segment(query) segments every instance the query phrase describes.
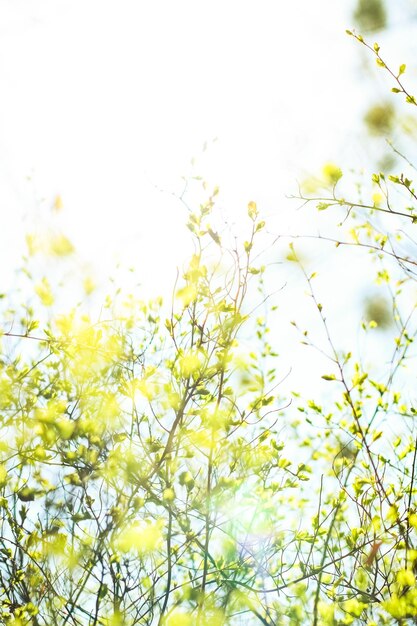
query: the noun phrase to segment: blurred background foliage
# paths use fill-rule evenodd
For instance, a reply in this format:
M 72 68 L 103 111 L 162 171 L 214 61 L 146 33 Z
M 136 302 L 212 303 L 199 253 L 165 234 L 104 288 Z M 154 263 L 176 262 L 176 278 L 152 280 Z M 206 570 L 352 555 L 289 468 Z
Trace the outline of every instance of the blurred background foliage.
M 362 163 L 366 168 L 382 171 L 388 174 L 397 174 L 397 170 L 409 165 L 414 168 L 411 157 L 413 153 L 412 148 L 417 138 L 417 128 L 415 119 L 408 110 L 408 106 L 398 99 L 394 93 L 389 94 L 387 87 L 392 87 L 386 76 L 381 76 L 380 68 L 376 66 L 375 61 L 366 49 L 359 48 L 361 63 L 359 70 L 363 78 L 367 76 L 369 86 L 364 95 L 364 105 L 362 119 L 362 126 L 367 136 L 367 141 L 361 142 L 365 147 L 368 163 Z M 355 0 L 352 4 L 352 21 L 355 32 L 364 36 L 369 43 L 376 41 L 382 46 L 382 56 L 390 59 L 395 51 L 397 36 L 403 41 L 409 41 L 412 49 L 413 43 L 408 37 L 408 29 L 417 23 L 417 0 L 401 0 L 391 3 L 386 0 Z M 362 299 L 362 318 L 368 323 L 375 323 L 379 330 L 388 330 L 393 324 L 392 306 L 382 297 L 374 294 Z M 415 84 L 415 76 L 410 77 L 417 69 L 413 54 L 408 54 L 407 59 L 407 77 L 409 84 Z
M 385 136 L 390 135 L 393 129 L 395 117 L 395 110 L 394 105 L 390 102 L 383 102 L 372 105 L 365 114 L 364 121 L 366 127 L 370 135 L 381 136 Z
M 363 123 L 370 139 L 376 139 L 378 147 L 378 164 L 383 165 L 390 163 L 393 167 L 397 159 L 392 147 L 384 140 L 393 139 L 400 144 L 404 143 L 405 136 L 416 138 L 416 130 L 415 125 L 410 123 L 409 116 L 405 114 L 398 116 L 397 106 L 398 102 L 392 95 L 390 99 L 386 99 L 386 84 L 379 91 L 375 65 L 372 58 L 363 50 L 362 55 L 362 64 L 361 71 L 367 70 L 368 76 L 373 79 L 374 88 L 371 102 L 367 106 L 363 115 Z M 404 30 L 404 37 L 407 37 L 405 32 L 417 19 L 417 0 L 404 0 L 390 4 L 384 0 L 357 0 L 352 11 L 353 26 L 356 32 L 363 35 L 370 40 L 373 36 L 380 43 L 391 35 L 395 36 Z M 384 142 L 385 154 L 381 156 L 381 138 Z M 408 64 L 412 63 L 413 57 L 408 57 Z M 399 129 L 404 136 L 400 137 Z
M 392 307 L 391 303 L 385 298 L 376 294 L 375 295 L 367 297 L 364 302 L 364 314 L 365 320 L 373 326 L 383 330 L 391 327 L 393 322 Z
M 384 0 L 358 0 L 353 16 L 358 28 L 366 32 L 372 32 L 387 27 L 387 12 Z

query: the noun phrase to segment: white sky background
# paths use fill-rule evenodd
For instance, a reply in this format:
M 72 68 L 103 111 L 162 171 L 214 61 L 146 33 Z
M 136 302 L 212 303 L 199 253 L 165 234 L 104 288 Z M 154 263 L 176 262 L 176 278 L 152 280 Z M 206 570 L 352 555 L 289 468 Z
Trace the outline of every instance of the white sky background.
M 286 232 L 294 206 L 284 198 L 296 190 L 296 180 L 334 156 L 342 157 L 349 140 L 346 131 L 358 107 L 350 80 L 357 61 L 352 40 L 345 35 L 344 28 L 350 25 L 349 2 L 299 0 L 294 2 L 217 0 L 206 2 L 191 0 L 143 2 L 139 0 L 0 0 L 0 210 L 2 215 L 1 258 L 11 260 L 23 233 L 21 217 L 29 230 L 41 215 L 48 216 L 55 194 L 61 194 L 64 204 L 61 220 L 82 256 L 107 271 L 116 257 L 138 267 L 141 281 L 155 285 L 156 266 L 166 269 L 166 263 L 178 264 L 187 238 L 184 209 L 169 193 L 163 194 L 156 188 L 180 192 L 182 175 L 200 174 L 222 189 L 221 201 L 227 213 L 237 219 L 245 214 L 248 200 L 256 200 L 261 211 L 272 218 L 277 232 Z M 208 141 L 208 150 L 202 154 L 203 143 Z M 196 156 L 194 169 L 189 163 Z
M 181 176 L 202 175 L 212 186 L 220 185 L 220 204 L 231 222 L 245 220 L 248 200 L 256 200 L 272 231 L 279 234 L 309 231 L 317 216 L 312 207 L 309 224 L 305 224 L 306 214 L 295 211 L 297 204 L 284 196 L 296 192 L 296 181 L 319 170 L 325 161 L 364 163 L 357 137 L 358 118 L 371 95 L 358 76 L 359 62 L 357 44 L 344 33 L 352 24 L 353 2 L 298 0 L 287 2 L 276 0 L 151 0 L 0 0 L 0 256 L 4 285 L 24 250 L 24 233 L 52 219 L 51 206 L 58 193 L 65 204 L 59 218 L 83 261 L 92 267 L 97 278 L 108 276 L 119 259 L 127 266 L 135 266 L 146 295 L 171 290 L 176 268 L 186 258 L 190 242 L 185 209 L 172 194 L 182 191 Z M 304 298 L 303 286 L 297 294 L 292 293 L 288 307 L 296 313 Z M 338 287 L 349 278 L 349 265 L 339 266 Z

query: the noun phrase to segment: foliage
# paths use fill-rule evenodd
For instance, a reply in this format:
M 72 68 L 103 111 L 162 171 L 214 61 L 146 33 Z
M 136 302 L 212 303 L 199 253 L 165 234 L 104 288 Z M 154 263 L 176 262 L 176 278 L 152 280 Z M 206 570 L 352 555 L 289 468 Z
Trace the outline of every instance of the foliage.
M 383 0 L 358 0 L 354 14 L 354 18 L 360 30 L 364 32 L 378 30 L 384 28 L 386 25 L 387 20 L 385 4 Z
M 220 238 L 208 223 L 216 193 L 195 213 L 191 213 L 188 226 L 195 238 L 195 252 L 183 274 L 172 308 L 164 321 L 162 300 L 146 303 L 131 296 L 108 299 L 101 318 L 94 320 L 78 309 L 57 314 L 52 279 L 42 278 L 33 288 L 40 304 L 28 306 L 18 325 L 15 310 L 4 307 L 1 374 L 2 441 L 0 466 L 2 523 L 0 558 L 0 580 L 2 588 L 2 620 L 8 624 L 187 624 L 221 624 L 234 615 L 253 614 L 262 621 L 264 610 L 257 596 L 268 578 L 274 579 L 279 566 L 268 562 L 275 551 L 275 535 L 266 524 L 275 494 L 293 489 L 307 475 L 303 466 L 295 467 L 283 458 L 283 446 L 273 425 L 277 422 L 276 371 L 267 364 L 276 357 L 268 341 L 268 329 L 262 316 L 254 319 L 243 303 L 253 278 L 262 286 L 263 266 L 252 265 L 254 239 L 264 226 L 253 201 L 248 208 L 250 235 L 241 252 L 222 250 Z M 237 340 L 245 324 L 250 324 L 254 337 L 248 349 Z M 273 512 L 277 521 L 285 516 L 279 510 Z
M 300 263 L 325 334 L 327 346 L 319 346 L 329 358 L 329 371 L 322 379 L 341 390 L 332 407 L 313 401 L 301 409 L 322 433 L 329 428 L 323 438 L 339 440 L 339 452 L 328 446 L 330 472 L 337 481 L 332 510 L 322 511 L 323 494 L 330 494 L 330 477 L 321 482 L 318 520 L 323 516 L 323 538 L 321 546 L 316 542 L 312 551 L 321 554 L 313 603 L 313 624 L 413 624 L 417 617 L 416 477 L 417 443 L 415 423 L 415 395 L 412 380 L 412 365 L 416 355 L 414 346 L 417 330 L 415 317 L 416 245 L 413 232 L 417 218 L 416 196 L 412 178 L 414 165 L 401 154 L 405 162 L 405 172 L 389 174 L 373 173 L 371 186 L 359 189 L 359 198 L 348 198 L 349 187 L 339 175 L 337 180 L 318 183 L 316 190 L 322 187 L 321 195 L 301 196 L 306 203 L 315 202 L 319 212 L 338 207 L 343 213 L 335 234 L 329 237 L 320 235 L 319 241 L 333 243 L 338 249 L 346 247 L 370 257 L 375 269 L 375 284 L 372 295 L 367 299 L 365 314 L 362 324 L 364 356 L 356 359 L 353 350 L 343 354 L 336 347 L 339 338 L 333 337 L 323 304 L 314 285 L 315 274 L 310 276 Z M 403 64 L 397 71 L 392 70 L 381 56 L 379 44 L 369 45 L 362 36 L 347 31 L 375 55 L 377 65 L 394 80 L 393 92 L 404 96 L 407 104 L 416 105 L 416 100 L 406 87 L 403 78 L 406 68 Z M 394 329 L 378 340 L 383 342 L 383 361 L 376 363 L 366 351 L 374 334 L 385 329 Z M 301 329 L 306 345 L 315 345 L 309 333 Z M 297 252 L 292 247 L 293 260 L 298 261 Z M 321 613 L 325 601 L 325 616 Z M 365 192 L 371 199 L 364 200 Z
M 385 136 L 392 131 L 394 123 L 394 109 L 391 103 L 381 103 L 373 106 L 365 113 L 364 121 L 371 135 L 383 135 Z
M 375 264 L 376 281 L 362 323 L 363 342 L 380 333 L 385 350 L 382 362 L 339 349 L 317 283 L 317 273 L 307 270 L 295 240 L 286 259 L 300 269 L 326 342 L 316 341 L 317 328 L 305 328 L 298 319 L 292 323 L 304 344 L 318 348 L 329 364 L 320 379 L 325 392 L 309 399 L 294 391 L 292 404 L 281 400 L 279 365 L 270 324 L 276 308 L 269 304 L 266 272 L 257 255 L 265 225 L 252 201 L 247 210 L 248 239 L 240 244 L 224 245 L 227 234 L 214 227 L 217 190 L 189 216 L 188 227 L 196 247 L 167 306 L 160 298 L 150 302 L 119 290 L 107 297 L 98 315 L 88 315 L 81 305 L 69 307 L 53 269 L 41 275 L 34 259 L 41 249 L 66 260 L 74 248 L 60 233 L 59 245 L 45 245 L 29 236 L 29 257 L 21 275 L 23 291 L 3 298 L 0 372 L 2 440 L 0 444 L 0 577 L 2 622 L 11 626 L 77 625 L 90 626 L 186 626 L 263 624 L 267 626 L 413 624 L 417 614 L 417 517 L 415 476 L 417 459 L 414 381 L 416 246 L 413 236 L 417 213 L 411 173 L 373 174 L 371 188 L 360 190 L 361 197 L 348 199 L 340 167 L 327 163 L 318 184 L 320 195 L 302 195 L 305 203 L 315 202 L 320 212 L 334 208 L 338 221 L 336 235 L 320 236 L 317 243 L 369 256 Z M 395 81 L 393 90 L 413 106 L 417 103 L 403 83 L 404 66 L 394 73 L 382 59 L 378 45 L 369 46 L 360 35 L 352 35 L 373 52 L 380 67 Z M 95 290 L 91 280 L 83 287 L 86 295 Z

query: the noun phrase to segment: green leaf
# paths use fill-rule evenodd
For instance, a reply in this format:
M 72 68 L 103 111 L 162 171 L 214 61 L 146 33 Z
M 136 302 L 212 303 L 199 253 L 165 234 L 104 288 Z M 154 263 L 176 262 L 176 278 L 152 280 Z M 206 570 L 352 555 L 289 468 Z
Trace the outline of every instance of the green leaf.
M 219 236 L 218 233 L 217 233 L 210 228 L 209 229 L 208 227 L 207 232 L 213 240 L 217 245 L 221 245 L 221 241 Z
M 105 583 L 101 585 L 98 595 L 99 599 L 104 599 L 108 592 L 108 587 Z
M 329 184 L 336 185 L 338 181 L 342 178 L 343 174 L 342 170 L 336 165 L 332 163 L 327 163 L 323 166 L 322 170 L 326 183 Z
M 35 500 L 36 490 L 32 489 L 28 487 L 26 487 L 17 492 L 18 499 L 24 502 L 28 502 L 33 501 Z
M 248 203 L 248 215 L 254 222 L 258 214 L 258 212 L 256 202 L 252 201 Z

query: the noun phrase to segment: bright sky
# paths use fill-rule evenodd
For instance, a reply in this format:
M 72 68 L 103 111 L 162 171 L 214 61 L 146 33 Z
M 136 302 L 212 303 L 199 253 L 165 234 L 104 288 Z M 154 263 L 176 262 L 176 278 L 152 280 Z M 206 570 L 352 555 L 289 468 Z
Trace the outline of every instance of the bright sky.
M 296 190 L 296 179 L 319 168 L 324 161 L 342 156 L 351 148 L 346 130 L 358 109 L 358 90 L 348 83 L 358 63 L 353 42 L 343 31 L 350 23 L 351 2 L 298 0 L 293 2 L 230 0 L 152 0 L 1 0 L 0 9 L 0 208 L 3 217 L 0 258 L 4 264 L 18 257 L 23 232 L 21 218 L 29 230 L 43 217 L 47 220 L 56 193 L 63 198 L 62 222 L 83 257 L 107 272 L 116 257 L 139 268 L 144 285 L 164 280 L 167 262 L 174 267 L 180 262 L 188 241 L 184 210 L 171 194 L 181 190 L 181 176 L 195 173 L 220 186 L 225 212 L 237 221 L 245 213 L 247 202 L 254 198 L 277 232 L 286 232 L 294 206 L 284 198 Z
M 221 191 L 219 201 L 225 216 L 235 224 L 245 218 L 248 200 L 255 200 L 274 234 L 315 232 L 317 213 L 296 211 L 297 203 L 284 197 L 296 192 L 296 181 L 319 170 L 325 161 L 364 163 L 355 129 L 371 95 L 369 86 L 358 80 L 359 57 L 356 43 L 344 33 L 352 24 L 352 2 L 297 0 L 286 2 L 275 0 L 151 0 L 0 0 L 0 209 L 1 213 L 0 248 L 4 291 L 8 270 L 17 266 L 24 247 L 24 233 L 57 218 L 96 278 L 111 273 L 117 260 L 136 269 L 146 294 L 171 291 L 177 265 L 181 265 L 191 248 L 185 209 L 173 194 L 182 192 L 182 176 L 201 175 Z M 323 288 L 343 311 L 334 320 L 343 325 L 352 306 L 348 289 L 352 289 L 351 258 L 326 273 Z M 291 318 L 306 306 L 302 282 L 281 300 Z M 288 360 L 309 371 L 309 361 L 293 352 Z M 58 193 L 64 204 L 58 218 L 51 216 L 51 208 Z M 277 276 L 278 288 L 289 277 Z M 390 56 L 401 47 L 391 46 Z

